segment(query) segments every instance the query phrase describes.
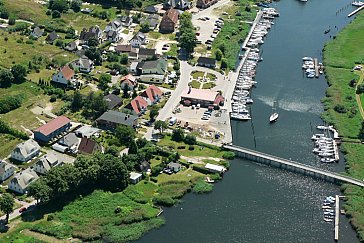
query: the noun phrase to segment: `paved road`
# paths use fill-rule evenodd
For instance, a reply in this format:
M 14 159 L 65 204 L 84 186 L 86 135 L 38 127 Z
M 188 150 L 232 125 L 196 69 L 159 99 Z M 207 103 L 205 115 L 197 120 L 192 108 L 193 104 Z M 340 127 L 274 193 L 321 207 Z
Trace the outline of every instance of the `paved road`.
M 19 211 L 20 208 L 25 207 L 27 208 L 33 205 L 36 205 L 36 200 L 33 201 L 29 203 L 15 199 L 15 202 L 20 204 L 23 205 L 19 208 L 14 210 L 9 216 L 9 221 L 21 215 L 21 213 Z M 6 219 L 6 215 L 3 215 L 0 219 L 1 221 Z
M 187 61 L 180 61 L 180 70 L 181 74 L 179 82 L 177 84 L 176 88 L 172 93 L 170 97 L 164 107 L 160 110 L 157 120 L 165 120 L 168 118 L 173 116 L 172 110 L 178 105 L 180 101 L 180 97 L 182 93 L 188 86 L 190 75 L 190 74 L 194 68 L 187 63 Z

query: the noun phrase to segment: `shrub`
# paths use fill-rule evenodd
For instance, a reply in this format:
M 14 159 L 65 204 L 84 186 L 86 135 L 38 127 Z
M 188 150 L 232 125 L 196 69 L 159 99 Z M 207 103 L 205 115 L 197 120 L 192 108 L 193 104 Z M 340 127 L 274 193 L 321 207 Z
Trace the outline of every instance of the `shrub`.
M 193 169 L 194 170 L 201 173 L 206 174 L 211 174 L 211 172 L 207 169 L 203 167 L 200 167 L 195 165 L 192 167 Z
M 8 21 L 8 24 L 11 25 L 15 25 L 16 21 L 16 19 L 12 17 L 10 17 Z
M 199 181 L 193 186 L 192 191 L 195 193 L 200 194 L 210 192 L 213 190 L 213 184 L 210 184 L 204 181 L 205 180 L 201 180 Z
M 191 151 L 195 149 L 194 145 L 189 145 L 189 150 L 191 150 Z
M 346 113 L 347 111 L 347 110 L 344 105 L 340 104 L 336 104 L 338 105 L 335 105 L 334 110 L 339 113 Z
M 52 94 L 50 100 L 50 102 L 55 102 L 57 99 L 57 95 L 56 94 Z
M 47 217 L 47 221 L 52 221 L 54 219 L 54 215 L 53 214 L 49 214 Z
M 192 135 L 193 134 L 189 134 L 185 136 L 184 141 L 185 143 L 191 145 L 195 145 L 196 143 L 196 136 Z
M 224 152 L 222 156 L 224 159 L 228 159 L 229 160 L 234 159 L 235 155 L 235 153 L 231 151 L 228 151 Z
M 176 202 L 175 200 L 168 196 L 164 196 L 158 195 L 153 198 L 153 203 L 157 204 L 158 205 L 165 206 L 169 207 L 174 205 Z
M 187 147 L 185 146 L 178 146 L 177 149 L 185 149 Z

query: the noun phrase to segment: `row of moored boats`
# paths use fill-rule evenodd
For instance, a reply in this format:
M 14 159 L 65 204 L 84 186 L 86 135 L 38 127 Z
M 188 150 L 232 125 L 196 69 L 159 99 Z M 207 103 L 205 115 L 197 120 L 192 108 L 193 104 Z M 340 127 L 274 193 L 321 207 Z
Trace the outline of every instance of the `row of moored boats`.
M 314 142 L 315 146 L 313 150 L 313 153 L 317 154 L 320 158 L 321 163 L 329 163 L 338 162 L 339 158 L 337 145 L 335 140 L 327 135 L 329 134 L 329 131 L 328 131 L 324 133 L 315 134 L 311 137 Z
M 259 48 L 264 42 L 264 38 L 273 24 L 273 19 L 279 15 L 274 8 L 265 8 L 260 11 L 262 11 L 262 16 L 260 20 L 256 25 L 246 45 L 247 48 L 244 48 L 246 52 L 246 58 L 241 68 L 240 68 L 234 92 L 232 98 L 232 107 L 231 118 L 238 120 L 250 120 L 251 118 L 249 110 L 247 106 L 253 103 L 251 96 L 250 98 L 251 89 L 258 83 L 254 80 L 256 72 L 256 67 L 258 63 L 263 60 L 260 56 L 260 52 Z M 242 59 L 243 55 L 238 57 Z
M 303 57 L 302 60 L 303 62 L 302 69 L 306 70 L 305 71 L 305 75 L 306 73 L 307 78 L 314 78 L 315 76 L 318 77 L 318 74 L 316 74 L 314 60 L 312 57 Z M 318 63 L 318 67 L 319 74 L 323 74 L 323 65 L 322 63 Z
M 323 201 L 322 207 L 324 216 L 324 221 L 327 222 L 333 222 L 335 217 L 335 212 L 333 204 L 334 204 L 336 199 L 332 196 L 327 196 Z

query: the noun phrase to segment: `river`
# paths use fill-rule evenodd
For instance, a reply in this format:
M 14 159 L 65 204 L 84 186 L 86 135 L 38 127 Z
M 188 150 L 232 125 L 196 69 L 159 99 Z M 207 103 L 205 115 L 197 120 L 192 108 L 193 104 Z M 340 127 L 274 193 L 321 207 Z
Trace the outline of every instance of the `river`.
M 351 1 L 327 0 L 309 0 L 306 4 L 295 0 L 286 0 L 271 4 L 280 14 L 261 48 L 264 61 L 259 64 L 256 78 L 258 85 L 253 91 L 252 122 L 232 122 L 232 128 L 234 144 L 250 148 L 254 148 L 260 151 L 339 172 L 344 170 L 344 161 L 331 165 L 322 165 L 312 153 L 313 145 L 310 139 L 314 127 L 322 123 L 319 115 L 323 110 L 320 100 L 324 97 L 327 84 L 323 76 L 317 79 L 308 79 L 304 77 L 301 68 L 303 56 L 317 57 L 322 60 L 321 50 L 326 42 L 350 21 L 346 15 L 355 8 L 349 6 Z M 231 161 L 230 169 L 221 182 L 216 184 L 212 193 L 205 195 L 187 194 L 182 203 L 165 211 L 166 225 L 143 236 L 138 242 L 321 242 L 334 242 L 334 225 L 323 221 L 321 202 L 324 196 L 341 194 L 337 185 L 239 159 Z M 345 216 L 340 216 L 340 242 L 359 242 L 354 231 Z M 268 121 L 273 101 L 277 101 L 278 106 L 279 120 L 271 126 Z M 331 31 L 325 35 L 324 31 L 330 27 Z

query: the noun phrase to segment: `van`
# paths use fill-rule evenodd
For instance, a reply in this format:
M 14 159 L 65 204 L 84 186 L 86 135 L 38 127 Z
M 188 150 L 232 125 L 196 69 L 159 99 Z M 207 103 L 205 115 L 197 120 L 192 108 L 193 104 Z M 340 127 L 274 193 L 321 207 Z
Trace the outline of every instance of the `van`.
M 176 124 L 177 120 L 177 118 L 175 117 L 171 117 L 169 121 L 169 125 L 172 126 L 175 124 Z

